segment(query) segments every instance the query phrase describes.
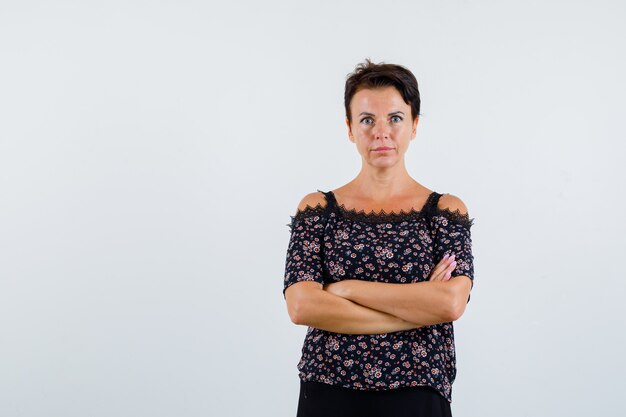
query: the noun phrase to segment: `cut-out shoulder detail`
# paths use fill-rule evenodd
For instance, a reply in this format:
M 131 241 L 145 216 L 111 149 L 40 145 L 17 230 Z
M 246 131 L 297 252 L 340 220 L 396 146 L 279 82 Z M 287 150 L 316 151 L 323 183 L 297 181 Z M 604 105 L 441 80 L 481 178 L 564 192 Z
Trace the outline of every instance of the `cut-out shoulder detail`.
M 287 225 L 292 232 L 293 228 L 295 222 L 300 219 L 323 215 L 327 210 L 328 202 L 324 193 L 318 190 L 319 191 L 307 194 L 301 201 L 296 211 L 295 215 L 290 216 L 291 220 Z
M 451 194 L 443 194 L 440 198 L 437 207 L 437 212 L 443 213 L 448 218 L 463 225 L 469 229 L 473 224 L 474 220 L 469 217 L 467 208 L 460 198 Z
M 322 192 L 318 191 L 318 192 L 309 193 L 302 199 L 298 207 L 297 212 L 302 212 L 309 208 L 315 208 L 319 206 L 325 209 L 327 202 L 325 196 Z
M 442 210 L 448 209 L 450 211 L 458 211 L 462 214 L 467 214 L 468 211 L 466 206 L 460 198 L 454 195 L 450 194 L 443 194 L 440 198 L 438 204 L 438 208 Z

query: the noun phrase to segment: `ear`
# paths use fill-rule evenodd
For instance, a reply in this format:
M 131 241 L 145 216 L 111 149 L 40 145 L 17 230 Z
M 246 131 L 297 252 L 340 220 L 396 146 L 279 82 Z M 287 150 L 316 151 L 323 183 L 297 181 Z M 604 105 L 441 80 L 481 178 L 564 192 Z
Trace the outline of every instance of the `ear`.
M 413 121 L 412 126 L 412 130 L 411 139 L 414 139 L 416 136 L 416 130 L 419 120 L 419 116 L 416 116 L 414 120 Z
M 346 125 L 348 129 L 348 133 L 349 139 L 351 142 L 354 142 L 354 137 L 352 133 L 350 122 L 347 117 L 346 119 Z

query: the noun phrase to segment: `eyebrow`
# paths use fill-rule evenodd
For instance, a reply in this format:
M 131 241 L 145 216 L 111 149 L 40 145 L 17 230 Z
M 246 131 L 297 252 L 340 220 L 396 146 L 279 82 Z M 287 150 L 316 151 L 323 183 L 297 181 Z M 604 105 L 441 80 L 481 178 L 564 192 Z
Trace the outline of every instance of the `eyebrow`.
M 401 111 L 396 111 L 388 114 L 388 116 L 399 115 L 397 114 L 405 115 L 405 113 Z M 374 114 L 367 112 L 362 112 L 358 115 L 360 116 L 364 116 L 362 115 L 369 116 L 375 116 Z

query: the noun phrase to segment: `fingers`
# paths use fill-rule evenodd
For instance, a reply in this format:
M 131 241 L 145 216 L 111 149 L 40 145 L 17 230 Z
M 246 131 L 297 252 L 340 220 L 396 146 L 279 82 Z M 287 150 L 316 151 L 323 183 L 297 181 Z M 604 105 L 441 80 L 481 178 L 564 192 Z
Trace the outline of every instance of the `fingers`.
M 449 256 L 445 255 L 443 259 L 436 265 L 431 274 L 429 278 L 430 281 L 446 281 L 450 279 L 452 273 L 456 267 L 457 263 L 454 255 Z
M 434 281 L 440 281 L 444 279 L 447 267 L 449 266 L 450 260 L 449 262 L 449 257 L 446 255 L 433 269 L 430 276 L 429 280 Z
M 430 281 L 447 281 L 450 277 L 452 272 L 456 266 L 456 262 L 454 260 L 454 256 L 446 257 L 439 262 L 434 269 L 431 274 Z

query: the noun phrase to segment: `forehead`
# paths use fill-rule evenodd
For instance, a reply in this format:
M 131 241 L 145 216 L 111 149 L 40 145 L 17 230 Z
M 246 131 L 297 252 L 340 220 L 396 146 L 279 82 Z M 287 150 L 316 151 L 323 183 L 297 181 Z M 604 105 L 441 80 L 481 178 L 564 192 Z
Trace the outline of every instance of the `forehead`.
M 410 107 L 403 99 L 398 90 L 393 86 L 374 88 L 375 89 L 366 88 L 358 90 L 354 95 L 351 101 L 351 111 L 354 115 L 363 112 L 367 112 L 374 113 L 381 112 L 386 114 L 391 111 L 407 111 Z

